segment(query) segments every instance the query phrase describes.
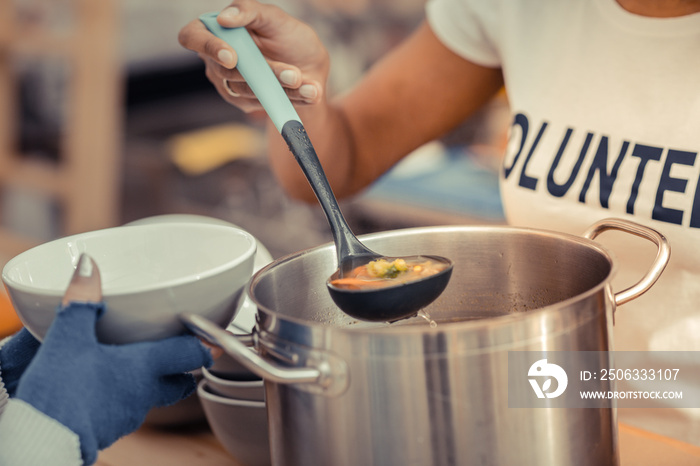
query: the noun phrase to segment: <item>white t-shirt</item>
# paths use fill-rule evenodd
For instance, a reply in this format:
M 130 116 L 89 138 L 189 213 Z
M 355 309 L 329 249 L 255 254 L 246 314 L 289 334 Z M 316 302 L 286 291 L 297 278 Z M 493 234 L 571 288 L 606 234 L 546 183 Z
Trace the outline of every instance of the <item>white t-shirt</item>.
M 629 219 L 650 226 L 668 237 L 672 252 L 667 270 L 648 293 L 616 309 L 613 349 L 632 351 L 671 351 L 700 351 L 700 54 L 700 13 L 676 18 L 648 18 L 629 13 L 613 0 L 558 0 L 544 1 L 502 0 L 431 0 L 427 7 L 428 20 L 439 39 L 454 52 L 480 65 L 502 68 L 513 118 L 508 145 L 500 175 L 502 199 L 509 224 L 562 231 L 579 235 L 599 219 L 613 217 Z M 615 292 L 636 283 L 648 269 L 657 250 L 654 244 L 625 233 L 604 233 L 598 238 L 615 256 L 617 273 L 612 283 Z M 674 410 L 628 410 L 619 416 L 622 420 L 700 445 L 700 409 Z

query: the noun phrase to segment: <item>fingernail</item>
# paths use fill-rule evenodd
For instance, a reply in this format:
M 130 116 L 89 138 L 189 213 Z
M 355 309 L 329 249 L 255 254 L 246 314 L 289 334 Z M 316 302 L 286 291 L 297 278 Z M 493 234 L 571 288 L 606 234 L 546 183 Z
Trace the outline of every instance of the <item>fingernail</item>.
M 218 52 L 217 57 L 220 63 L 226 67 L 231 69 L 234 65 L 234 59 L 233 55 L 229 50 L 223 49 Z
M 220 18 L 228 21 L 229 20 L 234 20 L 239 16 L 240 12 L 239 8 L 235 7 L 228 7 L 221 12 L 219 13 L 218 18 Z
M 314 99 L 317 95 L 317 91 L 315 86 L 308 84 L 304 85 L 303 85 L 299 88 L 299 92 L 302 97 L 309 99 Z
M 290 70 L 285 70 L 280 73 L 280 77 L 279 78 L 281 82 L 288 85 L 292 85 L 296 84 L 298 78 L 298 74 L 296 71 Z

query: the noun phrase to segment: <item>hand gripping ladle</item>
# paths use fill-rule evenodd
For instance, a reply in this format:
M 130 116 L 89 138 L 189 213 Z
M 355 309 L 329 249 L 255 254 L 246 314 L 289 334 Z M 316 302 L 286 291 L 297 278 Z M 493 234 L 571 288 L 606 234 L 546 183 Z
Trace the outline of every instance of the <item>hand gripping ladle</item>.
M 206 13 L 199 18 L 210 31 L 233 47 L 238 56 L 237 68 L 260 102 L 273 123 L 284 139 L 314 191 L 329 222 L 337 251 L 338 269 L 327 281 L 327 286 L 333 300 L 342 311 L 355 318 L 367 321 L 389 322 L 413 316 L 420 310 L 435 300 L 446 289 L 453 267 L 452 261 L 444 257 L 428 255 L 401 257 L 409 262 L 416 259 L 436 261 L 445 265 L 443 270 L 433 275 L 383 288 L 359 289 L 345 289 L 331 285 L 330 281 L 343 276 L 352 269 L 376 259 L 385 258 L 390 261 L 397 258 L 378 254 L 364 246 L 352 232 L 341 212 L 339 206 L 304 127 L 291 102 L 257 46 L 245 28 L 224 28 L 216 21 L 217 13 Z

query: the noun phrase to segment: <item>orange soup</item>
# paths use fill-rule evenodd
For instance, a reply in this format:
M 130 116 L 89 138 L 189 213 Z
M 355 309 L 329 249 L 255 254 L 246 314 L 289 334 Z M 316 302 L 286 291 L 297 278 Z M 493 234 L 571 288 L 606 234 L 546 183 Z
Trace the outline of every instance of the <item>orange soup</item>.
M 398 259 L 391 261 L 384 259 L 372 261 L 365 265 L 357 267 L 345 276 L 331 281 L 330 284 L 338 288 L 356 290 L 371 288 L 387 287 L 418 280 L 437 273 L 445 269 L 447 264 L 423 258 L 418 260 L 410 260 Z

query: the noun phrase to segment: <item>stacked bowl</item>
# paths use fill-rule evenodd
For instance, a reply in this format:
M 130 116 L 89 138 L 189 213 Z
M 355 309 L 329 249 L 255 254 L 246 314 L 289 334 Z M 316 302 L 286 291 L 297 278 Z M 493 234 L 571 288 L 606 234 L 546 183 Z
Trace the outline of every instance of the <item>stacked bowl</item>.
M 199 384 L 197 393 L 212 431 L 224 448 L 244 466 L 267 466 L 271 464 L 269 445 L 268 423 L 263 380 L 244 369 L 224 353 L 210 369 L 202 369 L 203 377 Z

